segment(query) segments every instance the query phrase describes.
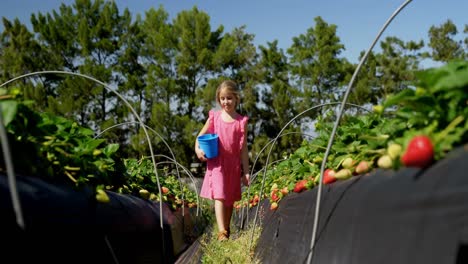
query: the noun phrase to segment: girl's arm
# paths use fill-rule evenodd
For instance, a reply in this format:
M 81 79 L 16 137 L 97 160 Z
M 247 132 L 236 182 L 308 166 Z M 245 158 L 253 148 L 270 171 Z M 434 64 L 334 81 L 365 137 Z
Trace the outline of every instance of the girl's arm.
M 245 124 L 244 135 L 244 140 L 242 148 L 241 153 L 242 174 L 242 180 L 244 185 L 248 186 L 250 184 L 250 180 L 249 161 L 248 151 L 247 138 L 248 131 L 247 127 L 247 123 Z
M 195 152 L 200 161 L 206 161 L 205 153 L 199 147 L 198 139 L 196 137 L 195 144 Z M 209 119 L 207 119 L 207 120 L 197 136 L 197 137 L 206 133 L 209 127 Z

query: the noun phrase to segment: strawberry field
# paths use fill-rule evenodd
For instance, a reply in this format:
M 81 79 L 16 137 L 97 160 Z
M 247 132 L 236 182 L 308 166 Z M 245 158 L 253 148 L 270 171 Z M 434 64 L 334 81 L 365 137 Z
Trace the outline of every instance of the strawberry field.
M 311 263 L 466 263 L 468 253 L 466 249 L 467 236 L 465 232 L 467 210 L 465 206 L 468 200 L 468 180 L 466 176 L 468 153 L 468 148 L 466 144 L 452 151 L 444 158 L 424 170 L 404 167 L 395 171 L 386 169 L 376 169 L 364 175 L 354 176 L 349 179 L 324 186 L 321 201 L 317 238 Z M 317 197 L 317 187 L 307 191 L 289 194 L 282 199 L 278 208 L 274 211 L 269 210 L 270 204 L 267 199 L 258 205 L 264 213 L 261 223 L 263 233 L 256 246 L 255 253 L 261 263 L 304 263 L 310 251 L 310 238 L 313 231 L 312 224 Z M 256 213 L 253 208 L 250 213 Z
M 244 191 L 242 200 L 235 204 L 238 223 L 243 229 L 246 222 L 251 229 L 269 222 L 262 234 L 257 250 L 261 259 L 273 256 L 271 247 L 287 238 L 288 243 L 300 243 L 302 247 L 288 247 L 281 254 L 298 254 L 303 258 L 307 258 L 313 219 L 319 219 L 318 240 L 317 250 L 319 256 L 334 247 L 327 245 L 348 232 L 347 228 L 329 230 L 322 226 L 342 215 L 337 223 L 342 227 L 347 223 L 346 216 L 375 217 L 369 224 L 374 232 L 384 232 L 389 226 L 380 227 L 375 223 L 380 202 L 385 203 L 389 220 L 398 214 L 404 204 L 397 203 L 394 208 L 391 201 L 400 201 L 404 195 L 428 195 L 439 186 L 431 181 L 423 188 L 425 180 L 445 181 L 443 177 L 463 185 L 463 166 L 466 159 L 464 144 L 468 143 L 468 62 L 454 61 L 442 67 L 419 72 L 418 81 L 413 88 L 389 96 L 378 105 L 368 106 L 368 114 L 355 115 L 350 106 L 341 119 L 331 148 L 327 149 L 337 112 L 330 110 L 315 122 L 314 136 L 306 140 L 292 153 L 285 153 L 282 160 L 274 161 L 260 171 L 254 172 L 251 186 Z M 18 179 L 20 208 L 14 208 L 14 192 L 8 192 L 12 178 L 2 177 L 2 198 L 3 224 L 8 227 L 23 222 L 25 230 L 39 231 L 40 236 L 44 236 L 43 231 L 56 226 L 77 231 L 75 237 L 93 231 L 97 238 L 107 242 L 114 236 L 113 245 L 99 243 L 88 249 L 105 246 L 106 251 L 127 245 L 113 232 L 127 225 L 141 236 L 125 234 L 133 239 L 142 239 L 141 233 L 145 231 L 152 235 L 147 242 L 170 252 L 160 252 L 160 255 L 172 258 L 201 234 L 209 219 L 209 205 L 203 205 L 195 191 L 180 180 L 181 175 L 192 178 L 190 171 L 169 157 L 167 162 L 155 163 L 152 157 L 126 158 L 119 155 L 119 146 L 94 136 L 94 132 L 67 119 L 34 111 L 31 105 L 35 102 L 23 101 L 21 91 L 14 89 L 1 89 L 0 100 L 5 136 L 10 152 L 3 150 L 1 158 L 1 174 L 8 174 L 13 168 Z M 286 223 L 295 217 L 302 217 L 295 223 L 287 224 L 286 234 L 293 234 L 292 227 L 305 231 L 299 236 L 278 236 L 272 240 L 268 238 L 283 228 L 270 223 Z M 178 232 L 184 234 L 176 244 L 172 225 L 177 214 L 183 219 L 182 230 L 190 221 L 189 230 Z M 319 197 L 325 202 L 319 215 L 312 215 Z M 41 192 L 56 195 L 54 200 L 42 199 Z M 424 196 L 423 205 L 431 207 L 430 196 Z M 433 202 L 447 203 L 455 198 L 442 196 L 442 200 Z M 263 155 L 268 155 L 267 151 L 274 151 L 274 139 Z M 24 239 L 36 242 L 37 237 L 27 234 Z M 319 195 L 323 185 L 326 193 L 323 198 Z M 339 211 L 344 202 L 349 203 L 344 211 Z M 375 201 L 366 208 L 361 207 L 371 200 Z M 128 214 L 136 216 L 138 220 L 128 218 Z M 361 190 L 353 195 L 353 188 Z M 40 209 L 45 203 L 51 206 Z M 70 203 L 54 203 L 66 200 Z M 53 209 L 66 214 L 54 213 Z M 72 205 L 76 210 L 67 210 Z M 373 241 L 368 236 L 364 241 Z
M 415 89 L 409 89 L 387 97 L 380 105 L 372 106 L 372 111 L 364 115 L 345 114 L 338 127 L 334 142 L 324 163 L 324 154 L 332 131 L 335 112 L 331 111 L 315 123 L 315 138 L 308 140 L 304 140 L 301 146 L 293 153 L 285 156 L 284 160 L 277 161 L 265 170 L 256 174 L 255 180 L 249 191 L 244 193 L 244 199 L 236 207 L 256 205 L 259 196 L 270 199 L 271 203 L 280 205 L 281 199 L 290 192 L 301 192 L 319 185 L 321 177 L 323 184 L 331 184 L 337 181 L 348 180 L 354 176 L 363 175 L 377 168 L 396 171 L 404 167 L 413 167 L 424 169 L 444 158 L 453 148 L 468 142 L 468 96 L 467 92 L 468 80 L 468 62 L 453 62 L 443 67 L 418 73 L 419 82 L 415 84 Z M 322 163 L 326 165 L 323 176 L 320 175 Z
M 452 263 L 466 256 L 462 243 L 456 244 L 457 238 L 454 234 L 465 228 L 462 224 L 440 229 L 439 223 L 455 221 L 452 216 L 465 213 L 459 206 L 468 198 L 466 187 L 466 169 L 468 133 L 468 62 L 451 62 L 443 67 L 420 72 L 413 88 L 389 96 L 379 105 L 375 105 L 369 114 L 356 116 L 352 114 L 345 114 L 336 132 L 336 137 L 327 157 L 324 156 L 333 126 L 334 111 L 329 113 L 315 124 L 316 137 L 303 142 L 300 148 L 280 161 L 275 162 L 261 173 L 257 173 L 255 180 L 237 206 L 240 223 L 248 222 L 252 226 L 261 225 L 264 229 L 256 250 L 259 259 L 267 263 L 283 263 L 283 256 L 289 256 L 292 263 L 304 263 L 309 256 L 310 248 L 314 248 L 316 253 L 313 263 L 335 262 L 341 263 Z M 410 245 L 419 244 L 416 250 L 405 251 Z M 318 219 L 317 231 L 312 229 L 314 219 Z M 312 247 L 310 237 L 316 232 L 317 236 Z M 371 254 L 367 250 L 375 246 L 380 249 Z M 450 247 L 440 245 L 446 242 L 453 243 Z M 316 210 L 322 201 L 323 205 L 318 214 Z M 430 243 L 424 243 L 428 237 L 432 239 Z M 446 211 L 454 209 L 453 215 Z M 442 208 L 444 203 L 450 209 Z M 320 192 L 322 185 L 325 193 Z
M 86 263 L 354 263 L 422 263 L 468 263 L 468 177 L 468 69 L 466 27 L 460 31 L 451 20 L 429 28 L 427 41 L 404 40 L 390 35 L 379 42 L 381 50 L 371 51 L 390 22 L 412 0 L 406 0 L 389 18 L 366 53 L 361 53 L 358 65 L 349 61 L 335 25 L 319 17 L 313 19 L 314 26 L 292 38 L 292 45 L 283 50 L 276 40 L 258 46 L 245 26 L 224 32 L 225 26 L 213 27 L 208 14 L 196 7 L 173 16 L 161 6 L 133 19 L 128 9 L 121 13 L 113 1 L 76 0 L 74 4 L 65 4 L 50 13 L 31 14 L 29 23 L 4 18 L 0 39 L 0 220 L 5 262 Z M 204 166 L 192 151 L 197 135 L 206 120 L 206 113 L 216 105 L 214 98 L 218 84 L 225 79 L 235 79 L 242 97 L 238 112 L 249 117 L 248 137 L 251 184 L 243 187 L 242 199 L 235 203 L 231 240 L 221 242 L 214 239 L 216 225 L 213 202 L 198 197 Z M 419 67 L 426 62 L 440 63 L 441 67 L 426 69 Z

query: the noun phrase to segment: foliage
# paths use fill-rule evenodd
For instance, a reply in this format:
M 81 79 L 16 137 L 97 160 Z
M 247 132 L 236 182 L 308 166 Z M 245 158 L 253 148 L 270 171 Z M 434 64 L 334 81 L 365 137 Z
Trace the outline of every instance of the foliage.
M 346 44 L 341 43 L 336 25 L 329 23 L 320 17 L 315 17 L 307 31 L 293 38 L 293 44 L 284 51 L 278 47 L 278 42 L 274 40 L 256 48 L 253 43 L 255 36 L 241 26 L 226 32 L 223 25 L 212 27 L 210 16 L 196 7 L 182 11 L 171 20 L 162 6 L 147 10 L 143 16 L 132 17 L 128 9 L 120 10 L 114 2 L 98 0 L 77 0 L 71 5 L 62 4 L 59 9 L 52 12 L 31 14 L 32 30 L 19 20 L 10 21 L 3 19 L 4 30 L 0 34 L 0 80 L 4 82 L 21 75 L 39 71 L 53 70 L 84 74 L 109 85 L 112 91 L 81 77 L 58 74 L 46 74 L 36 75 L 16 81 L 13 86 L 20 88 L 27 99 L 35 100 L 34 108 L 74 120 L 78 125 L 89 127 L 98 132 L 105 130 L 104 138 L 121 146 L 119 151 L 124 156 L 144 156 L 149 152 L 141 127 L 134 123 L 137 115 L 172 147 L 179 161 L 186 165 L 198 161 L 193 151 L 195 136 L 205 121 L 208 110 L 214 107 L 214 91 L 220 81 L 229 78 L 237 81 L 242 93 L 240 112 L 249 116 L 249 142 L 253 158 L 260 152 L 263 143 L 275 138 L 287 122 L 306 109 L 323 103 L 339 101 L 356 67 L 341 56 Z M 446 24 L 429 28 L 428 52 L 421 52 L 425 47 L 421 41 L 403 41 L 395 37 L 388 37 L 380 43 L 381 51 L 371 53 L 359 76 L 349 101 L 358 105 L 379 104 L 387 96 L 409 87 L 422 60 L 430 59 L 444 62 L 454 58 L 466 59 L 466 38 L 459 40 L 458 30 L 450 20 Z M 309 111 L 288 126 L 288 132 L 296 132 L 281 136 L 274 159 L 279 159 L 283 152 L 291 152 L 305 137 L 300 135 L 312 129 L 312 122 L 331 108 L 322 107 L 314 111 Z M 167 155 L 169 151 L 162 140 L 154 139 L 152 147 Z M 258 160 L 259 168 L 266 165 L 266 159 L 262 158 Z M 129 105 L 124 104 L 116 93 L 128 100 Z
M 432 49 L 432 58 L 436 61 L 447 62 L 455 59 L 466 58 L 467 51 L 463 49 L 462 42 L 454 39 L 454 37 L 457 33 L 457 29 L 454 23 L 450 19 L 438 27 L 434 25 L 430 27 L 428 35 L 429 35 L 429 45 Z
M 94 186 L 114 184 L 118 185 L 123 182 L 125 174 L 115 173 L 121 169 L 123 164 L 118 161 L 117 156 L 119 145 L 115 144 L 106 145 L 104 139 L 96 139 L 92 138 L 93 131 L 88 128 L 80 127 L 77 123 L 70 120 L 45 113 L 36 112 L 30 108 L 31 101 L 20 101 L 21 95 L 18 90 L 13 89 L 9 95 L 2 89 L 3 96 L 0 102 L 4 115 L 5 124 L 12 152 L 12 158 L 16 171 L 21 174 L 40 177 L 50 181 L 63 184 L 71 181 L 73 185 L 80 187 L 87 185 Z M 4 163 L 3 153 L 0 159 Z
M 307 29 L 307 33 L 293 38 L 293 45 L 287 50 L 291 57 L 290 65 L 292 73 L 296 78 L 299 88 L 302 93 L 301 102 L 297 102 L 299 106 L 298 111 L 301 112 L 311 106 L 333 101 L 333 95 L 339 87 L 345 76 L 341 68 L 347 60 L 338 57 L 340 53 L 344 50 L 344 46 L 336 34 L 336 25 L 330 25 L 320 17 L 315 17 L 315 27 Z
M 159 201 L 161 200 L 169 205 L 172 210 L 177 210 L 185 206 L 190 208 L 194 208 L 198 206 L 209 206 L 197 203 L 199 200 L 196 191 L 185 183 L 176 175 L 176 171 L 169 172 L 169 166 L 165 166 L 161 169 L 157 167 L 158 178 L 157 180 L 154 170 L 154 167 L 151 158 L 145 157 L 139 160 L 133 159 L 127 159 L 124 161 L 129 175 L 125 184 L 116 191 L 123 193 L 131 194 L 155 201 Z M 161 189 L 157 188 L 158 180 L 161 187 Z M 147 190 L 143 195 L 141 190 Z M 183 176 L 185 173 L 181 173 Z
M 97 190 L 107 190 L 125 194 L 131 194 L 146 199 L 157 201 L 161 192 L 158 188 L 158 179 L 162 179 L 159 185 L 168 190 L 161 195 L 164 202 L 168 203 L 173 210 L 177 210 L 185 206 L 192 208 L 199 206 L 197 193 L 168 171 L 169 165 L 157 170 L 158 176 L 154 173 L 154 167 L 151 159 L 145 158 L 138 160 L 119 156 L 119 145 L 114 143 L 107 143 L 105 139 L 97 139 L 93 137 L 94 133 L 91 129 L 79 126 L 76 122 L 46 113 L 38 113 L 31 108 L 32 101 L 23 101 L 19 89 L 12 89 L 9 92 L 1 88 L 0 93 L 0 106 L 2 110 L 4 123 L 6 129 L 15 171 L 22 175 L 41 178 L 46 181 L 62 185 L 69 185 L 79 188 L 87 187 Z M 0 156 L 0 171 L 6 171 L 3 152 Z
M 453 61 L 442 67 L 417 72 L 418 80 L 415 84 L 415 89 L 405 89 L 388 97 L 381 106 L 381 110 L 358 116 L 348 114 L 344 115 L 339 125 L 326 162 L 326 168 L 337 172 L 342 169 L 349 169 L 354 175 L 358 175 L 355 170 L 358 163 L 365 160 L 371 168 L 384 167 L 379 165 L 379 161 L 382 156 L 390 155 L 392 159 L 385 168 L 397 169 L 404 166 L 398 158 L 401 151 L 397 153 L 389 150 L 391 145 L 399 145 L 404 151 L 412 139 L 419 135 L 424 135 L 431 139 L 434 149 L 434 162 L 443 159 L 447 153 L 455 147 L 468 142 L 468 113 L 466 105 L 468 101 L 466 90 L 468 86 L 468 63 L 464 61 Z M 275 201 L 294 190 L 300 180 L 307 180 L 307 189 L 312 188 L 319 183 L 321 167 L 326 149 L 334 123 L 318 118 L 315 128 L 316 137 L 308 141 L 304 140 L 300 147 L 280 161 L 265 168 L 256 174 L 248 192 L 244 192 L 242 201 L 237 203 L 235 207 L 248 206 L 255 206 L 258 200 L 254 199 L 256 195 Z M 286 188 L 283 194 L 277 192 Z M 344 160 L 349 160 L 350 164 L 345 164 Z

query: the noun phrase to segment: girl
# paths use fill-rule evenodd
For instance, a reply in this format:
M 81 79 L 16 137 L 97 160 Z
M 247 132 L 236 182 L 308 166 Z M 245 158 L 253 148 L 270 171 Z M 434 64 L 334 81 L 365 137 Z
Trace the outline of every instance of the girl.
M 199 148 L 198 140 L 195 141 L 195 151 L 198 158 L 202 161 L 207 161 L 207 167 L 200 194 L 200 196 L 214 201 L 216 219 L 219 231 L 218 238 L 220 241 L 229 239 L 230 233 L 230 225 L 233 209 L 234 202 L 241 199 L 241 178 L 244 185 L 248 186 L 250 178 L 249 171 L 249 163 L 247 141 L 247 127 L 248 117 L 240 115 L 235 111 L 240 102 L 240 98 L 236 83 L 229 80 L 221 83 L 216 92 L 216 100 L 222 109 L 218 111 L 210 110 L 208 119 L 198 135 L 199 136 L 208 133 L 218 134 L 219 141 L 218 157 L 207 159 L 203 150 Z

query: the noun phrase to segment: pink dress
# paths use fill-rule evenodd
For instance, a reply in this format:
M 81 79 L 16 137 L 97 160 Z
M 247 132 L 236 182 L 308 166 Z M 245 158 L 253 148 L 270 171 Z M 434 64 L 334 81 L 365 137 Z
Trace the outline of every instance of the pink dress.
M 241 151 L 245 140 L 244 136 L 245 126 L 249 117 L 238 115 L 234 122 L 226 122 L 222 120 L 221 111 L 209 110 L 209 118 L 210 124 L 207 133 L 216 133 L 219 137 L 218 146 L 219 144 L 218 156 L 207 160 L 206 171 L 202 187 L 199 196 L 210 199 L 219 199 L 224 200 L 226 205 L 232 205 L 237 201 L 241 199 Z

